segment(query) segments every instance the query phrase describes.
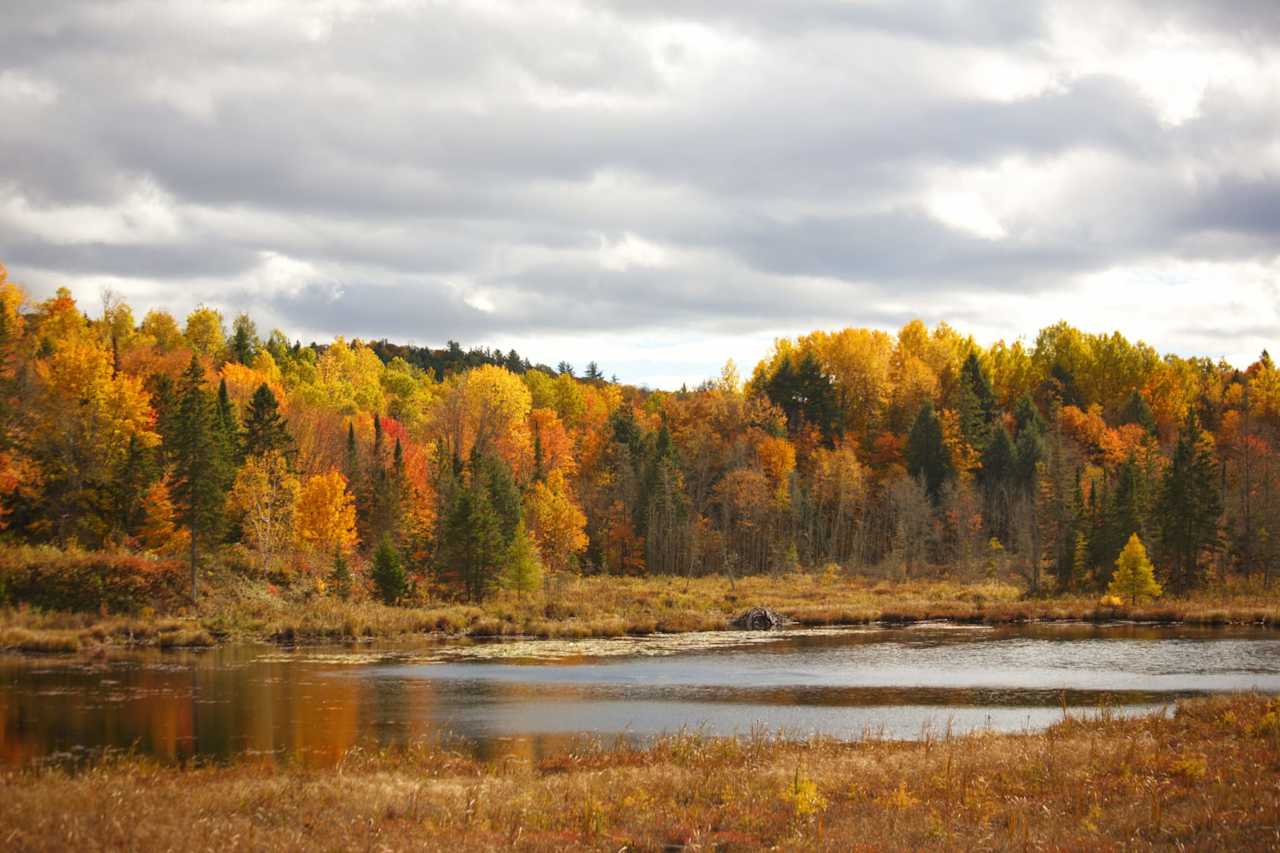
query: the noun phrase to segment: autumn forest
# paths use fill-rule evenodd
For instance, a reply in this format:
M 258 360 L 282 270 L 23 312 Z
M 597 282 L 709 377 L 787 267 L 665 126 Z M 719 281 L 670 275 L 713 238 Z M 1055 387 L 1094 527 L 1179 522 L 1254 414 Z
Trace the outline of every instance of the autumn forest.
M 380 599 L 392 605 L 443 599 L 481 601 L 498 589 L 532 591 L 561 575 L 735 577 L 810 567 L 894 577 L 1017 578 L 1029 592 L 1105 592 L 1124 544 L 1137 533 L 1165 589 L 1180 594 L 1245 577 L 1269 578 L 1276 560 L 1280 497 L 1280 374 L 1266 352 L 1248 366 L 1163 354 L 1119 334 L 1088 334 L 1062 323 L 1042 330 L 1031 340 L 982 346 L 956 329 L 911 322 L 896 333 L 852 328 L 782 340 L 745 376 L 731 364 L 701 387 L 657 392 L 607 381 L 593 362 L 579 377 L 570 365 L 534 366 L 514 352 L 440 350 L 355 340 L 306 345 L 203 306 L 181 320 L 155 309 L 141 314 L 109 294 L 92 315 L 67 292 L 33 302 L 14 281 L 0 279 L 3 420 L 0 486 L 6 549 L 0 596 L 52 608 L 127 609 L 200 595 L 200 573 L 210 566 L 318 595 Z

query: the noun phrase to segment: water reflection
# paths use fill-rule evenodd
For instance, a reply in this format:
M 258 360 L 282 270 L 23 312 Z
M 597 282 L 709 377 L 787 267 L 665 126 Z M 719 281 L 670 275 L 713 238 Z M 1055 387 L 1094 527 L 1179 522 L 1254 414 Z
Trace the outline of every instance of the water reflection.
M 734 646 L 719 635 L 716 648 L 700 651 L 688 640 L 670 648 L 637 640 L 564 647 L 554 661 L 536 658 L 537 646 L 459 647 L 433 651 L 400 647 L 282 651 L 265 647 L 228 647 L 201 653 L 140 652 L 104 662 L 22 657 L 0 658 L 0 762 L 11 764 L 74 757 L 105 748 L 132 750 L 172 763 L 256 754 L 267 759 L 330 765 L 353 747 L 384 748 L 449 737 L 487 759 L 513 755 L 533 759 L 562 751 L 582 736 L 638 738 L 682 728 L 721 734 L 780 729 L 799 735 L 918 737 L 923 731 L 1038 728 L 1060 719 L 1064 706 L 1079 712 L 1104 706 L 1124 712 L 1157 707 L 1179 697 L 1235 688 L 1280 691 L 1280 635 L 1266 632 L 1081 626 L 965 629 L 930 626 L 912 629 L 805 632 Z

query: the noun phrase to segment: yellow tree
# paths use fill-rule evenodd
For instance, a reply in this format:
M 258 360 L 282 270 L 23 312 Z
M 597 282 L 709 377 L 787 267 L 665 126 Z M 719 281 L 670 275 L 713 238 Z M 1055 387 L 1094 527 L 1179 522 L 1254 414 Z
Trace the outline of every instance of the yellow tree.
M 93 517 L 103 505 L 102 498 L 133 444 L 134 449 L 152 447 L 159 441 L 151 426 L 153 417 L 148 396 L 137 378 L 114 370 L 112 353 L 100 340 L 80 333 L 58 344 L 51 354 L 34 364 L 35 392 L 23 411 L 24 444 L 41 473 L 47 521 L 55 526 L 59 541 L 85 532 L 95 539 L 105 534 L 106 519 Z
M 225 331 L 221 312 L 202 305 L 192 311 L 187 317 L 184 335 L 189 346 L 203 355 L 216 358 L 221 354 L 225 346 Z
M 264 455 L 249 457 L 238 473 L 229 497 L 231 506 L 242 517 L 246 541 L 257 553 L 260 571 L 269 571 L 274 559 L 287 545 L 300 492 L 300 483 L 291 472 L 283 454 L 272 452 Z
M 467 459 L 473 449 L 492 450 L 518 426 L 523 428 L 531 407 L 531 393 L 520 378 L 501 367 L 485 365 L 453 378 L 450 390 L 436 408 L 435 427 L 451 456 L 456 459 Z
M 349 554 L 358 544 L 354 498 L 348 490 L 346 478 L 335 469 L 308 478 L 300 493 L 295 514 L 295 538 L 300 545 L 318 554 L 331 557 L 336 553 Z
M 561 571 L 568 568 L 574 555 L 582 552 L 587 546 L 587 537 L 585 533 L 586 518 L 569 493 L 563 473 L 559 470 L 553 470 L 544 481 L 536 482 L 530 490 L 525 502 L 530 533 L 538 547 L 544 564 L 554 571 Z
M 1163 589 L 1154 577 L 1153 567 L 1147 556 L 1146 550 L 1136 533 L 1133 533 L 1116 561 L 1117 568 L 1108 587 L 1108 594 L 1129 599 L 1132 604 L 1136 604 L 1140 598 L 1150 597 L 1155 598 L 1161 596 Z

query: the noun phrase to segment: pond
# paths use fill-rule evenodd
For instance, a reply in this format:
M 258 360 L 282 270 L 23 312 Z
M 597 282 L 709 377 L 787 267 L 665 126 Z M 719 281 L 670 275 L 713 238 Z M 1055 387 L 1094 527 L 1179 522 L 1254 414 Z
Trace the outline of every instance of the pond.
M 138 651 L 98 661 L 68 657 L 0 656 L 0 764 L 79 760 L 107 749 L 131 750 L 167 761 L 255 756 L 311 764 L 333 763 L 352 747 L 394 746 L 437 738 L 486 758 L 512 754 L 535 758 L 570 748 L 585 736 L 634 740 L 681 729 L 721 735 L 761 732 L 806 736 L 917 738 L 927 732 L 1037 729 L 1071 713 L 1135 713 L 1168 705 L 1178 698 L 1234 690 L 1280 691 L 1280 634 L 1259 629 L 1154 628 L 1129 625 L 1042 625 L 993 628 L 928 624 L 907 628 L 856 628 L 757 633 L 716 633 L 620 640 L 483 642 L 285 649 L 268 646 L 228 646 L 201 652 Z

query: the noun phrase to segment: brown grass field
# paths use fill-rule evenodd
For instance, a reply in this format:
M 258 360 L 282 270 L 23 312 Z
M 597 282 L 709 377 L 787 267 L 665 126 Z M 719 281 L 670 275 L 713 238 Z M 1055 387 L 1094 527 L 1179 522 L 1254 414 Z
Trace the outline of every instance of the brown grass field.
M 532 595 L 500 593 L 478 606 L 441 600 L 411 607 L 389 607 L 370 600 L 347 601 L 309 589 L 278 590 L 268 584 L 233 577 L 216 584 L 194 612 L 132 616 L 50 613 L 14 608 L 0 609 L 0 648 L 34 652 L 73 652 L 120 645 L 199 646 L 225 642 L 327 643 L 420 636 L 525 636 L 539 638 L 616 637 L 724 629 L 735 615 L 752 606 L 769 606 L 804 625 L 901 624 L 930 620 L 999 624 L 1032 621 L 1133 621 L 1206 625 L 1249 624 L 1280 626 L 1280 589 L 1263 590 L 1260 585 L 1236 583 L 1180 599 L 1168 598 L 1134 607 L 1101 605 L 1097 597 L 1080 595 L 1029 598 L 1018 585 L 1001 582 L 969 583 L 944 580 L 892 581 L 829 573 L 798 572 L 779 575 L 744 577 L 731 584 L 725 577 L 684 578 L 573 577 Z
M 736 739 L 672 735 L 643 748 L 586 744 L 557 758 L 480 762 L 432 745 L 385 753 L 351 752 L 335 767 L 319 769 L 250 762 L 176 769 L 133 758 L 108 759 L 86 770 L 24 769 L 0 773 L 0 846 L 7 850 L 526 850 L 975 849 L 1023 850 L 1276 849 L 1280 844 L 1280 700 L 1251 694 L 1184 701 L 1174 712 L 1130 719 L 1066 719 L 1041 733 L 940 736 L 920 742 Z

